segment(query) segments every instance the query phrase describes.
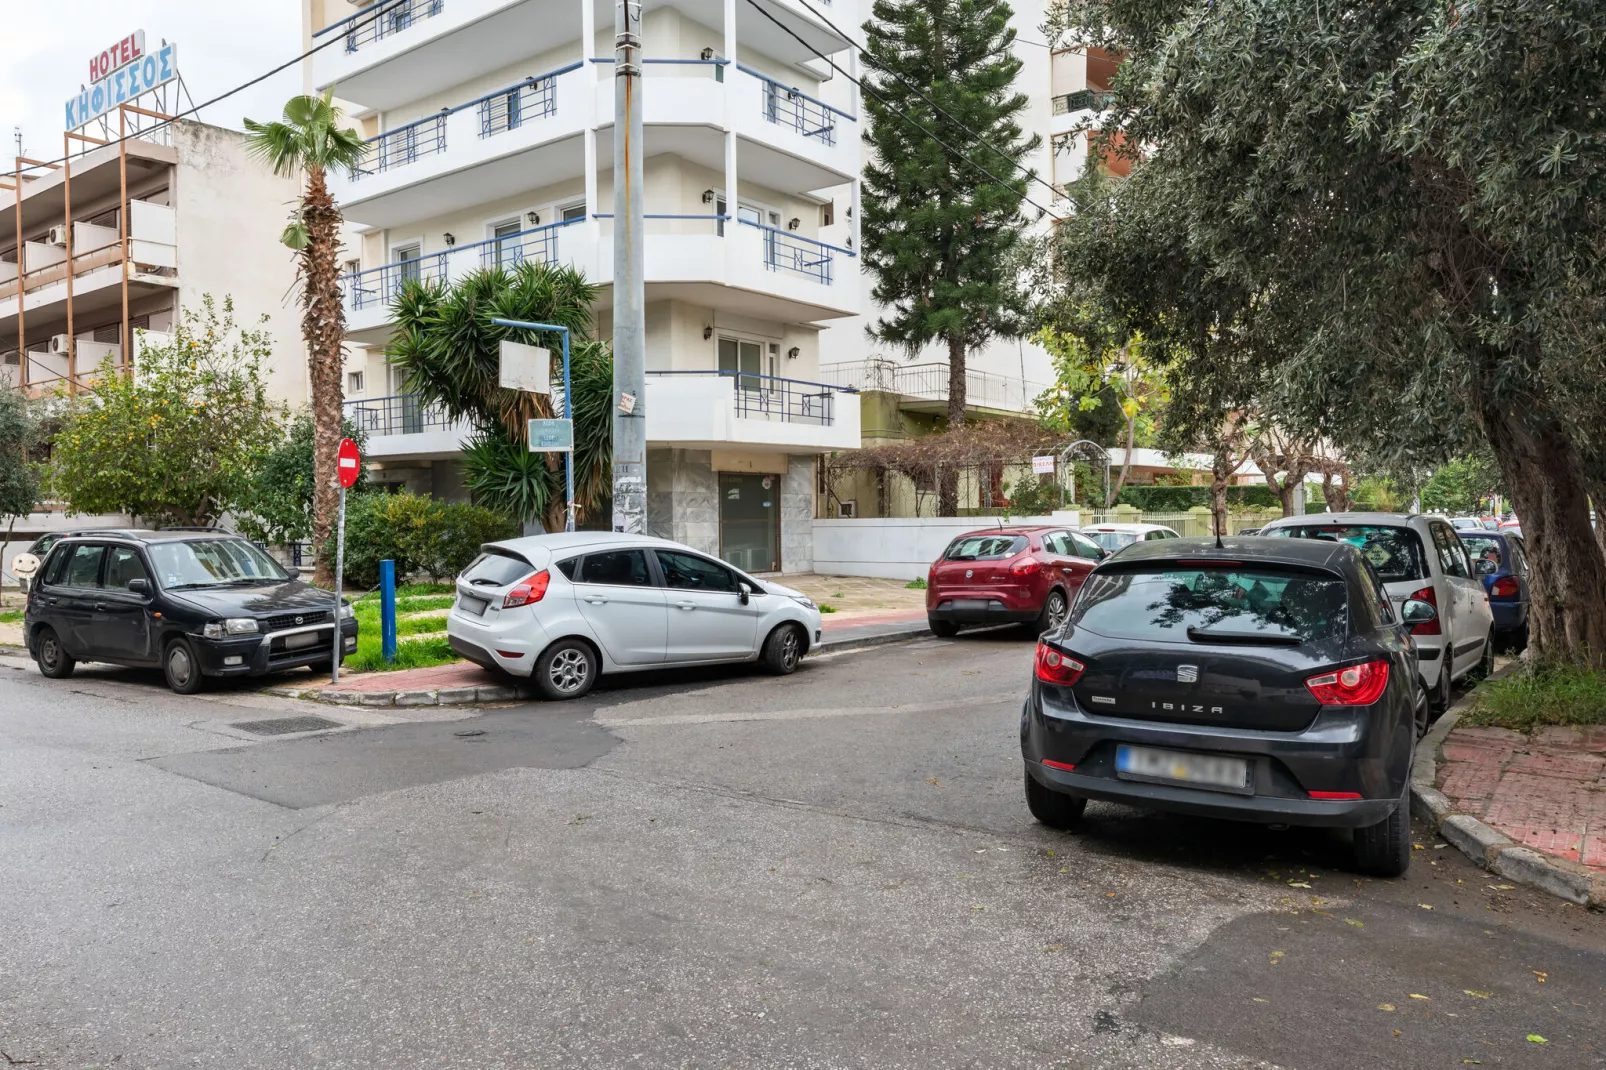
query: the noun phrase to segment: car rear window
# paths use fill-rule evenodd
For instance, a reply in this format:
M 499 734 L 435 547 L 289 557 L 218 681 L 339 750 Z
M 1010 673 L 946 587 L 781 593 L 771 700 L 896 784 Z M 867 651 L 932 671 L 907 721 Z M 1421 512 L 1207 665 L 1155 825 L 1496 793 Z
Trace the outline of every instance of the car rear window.
M 1088 579 L 1072 613 L 1074 626 L 1115 638 L 1172 642 L 1250 641 L 1311 642 L 1341 634 L 1346 626 L 1347 599 L 1344 580 L 1334 575 L 1271 567 L 1238 565 L 1221 567 L 1176 566 L 1094 572 Z
M 1027 538 L 1019 535 L 1000 534 L 996 535 L 966 536 L 956 539 L 948 548 L 944 555 L 945 560 L 956 561 L 989 560 L 1011 557 L 1025 549 L 1027 545 Z
M 1318 539 L 1348 543 L 1358 548 L 1386 583 L 1423 579 L 1427 574 L 1424 564 L 1422 542 L 1417 533 L 1409 528 L 1384 525 L 1357 525 L 1321 524 L 1272 527 L 1262 532 L 1264 536 Z
M 472 583 L 478 582 L 478 586 L 506 586 L 530 574 L 533 567 L 526 559 L 509 553 L 487 552 L 475 559 L 461 575 L 462 580 Z
M 1500 539 L 1488 536 L 1462 535 L 1461 539 L 1470 557 L 1476 562 L 1481 559 L 1491 561 L 1497 566 L 1501 565 L 1503 558 L 1503 550 Z
M 1113 552 L 1138 541 L 1138 537 L 1135 533 L 1091 530 L 1083 533 L 1106 551 Z

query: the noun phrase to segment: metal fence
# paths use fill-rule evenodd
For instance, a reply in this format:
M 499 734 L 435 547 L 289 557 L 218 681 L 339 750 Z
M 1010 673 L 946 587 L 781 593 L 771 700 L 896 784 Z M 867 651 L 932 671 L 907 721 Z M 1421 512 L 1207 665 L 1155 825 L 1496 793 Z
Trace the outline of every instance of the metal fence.
M 556 111 L 556 77 L 549 75 L 541 78 L 531 77 L 521 84 L 482 99 L 478 102 L 481 137 L 489 137 L 501 132 L 518 128 L 525 122 L 553 115 Z
M 370 9 L 342 21 L 349 25 L 345 40 L 345 50 L 349 53 L 357 51 L 362 45 L 383 39 L 407 29 L 417 21 L 439 15 L 444 8 L 444 0 L 395 0 L 389 3 L 382 2 Z
M 388 436 L 448 430 L 456 424 L 438 407 L 422 405 L 416 395 L 396 395 L 382 398 L 353 400 L 345 403 L 345 416 L 370 436 Z
M 825 364 L 821 366 L 822 377 L 857 387 L 862 390 L 879 390 L 897 393 L 917 399 L 946 402 L 949 395 L 950 369 L 946 363 L 901 364 L 883 359 Z M 965 375 L 967 400 L 970 406 L 1025 413 L 1036 411 L 1036 398 L 1049 389 L 1048 384 L 968 368 Z
M 445 151 L 447 140 L 447 113 L 443 112 L 385 132 L 367 141 L 363 160 L 352 172 L 353 179 L 381 173 Z

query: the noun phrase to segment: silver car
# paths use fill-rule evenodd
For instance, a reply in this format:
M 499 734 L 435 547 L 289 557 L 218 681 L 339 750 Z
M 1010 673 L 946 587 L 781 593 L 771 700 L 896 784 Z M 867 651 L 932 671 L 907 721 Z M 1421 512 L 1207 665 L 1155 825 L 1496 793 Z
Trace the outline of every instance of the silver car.
M 682 544 L 656 538 L 601 532 L 552 533 L 486 544 L 481 555 L 457 578 L 457 598 L 448 615 L 447 633 L 453 650 L 471 661 L 515 676 L 526 677 L 549 699 L 571 699 L 587 693 L 601 673 L 638 671 L 673 666 L 755 661 L 776 675 L 790 673 L 821 636 L 820 609 L 802 592 L 756 578 Z

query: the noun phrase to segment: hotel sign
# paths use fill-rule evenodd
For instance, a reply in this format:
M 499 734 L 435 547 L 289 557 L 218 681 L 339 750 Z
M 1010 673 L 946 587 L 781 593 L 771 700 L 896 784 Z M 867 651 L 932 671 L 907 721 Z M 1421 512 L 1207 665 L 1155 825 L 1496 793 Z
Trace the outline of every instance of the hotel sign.
M 176 45 L 169 43 L 152 52 L 146 51 L 144 32 L 138 31 L 90 59 L 91 84 L 65 103 L 65 129 L 76 130 L 116 108 L 177 79 Z

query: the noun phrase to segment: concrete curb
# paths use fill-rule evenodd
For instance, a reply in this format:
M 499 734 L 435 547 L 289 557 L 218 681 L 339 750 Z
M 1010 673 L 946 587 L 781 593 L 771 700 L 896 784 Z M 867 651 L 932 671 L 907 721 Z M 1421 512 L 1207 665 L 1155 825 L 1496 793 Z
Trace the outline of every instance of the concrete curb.
M 370 691 L 336 688 L 268 687 L 262 693 L 275 696 L 342 706 L 385 707 L 416 707 L 466 705 L 523 700 L 536 697 L 535 689 L 523 683 L 446 689 L 427 689 Z M 929 635 L 927 624 L 922 620 L 870 635 L 855 636 L 832 641 L 828 633 L 814 653 L 839 653 L 907 641 Z
M 1606 909 L 1606 877 L 1574 862 L 1519 844 L 1473 815 L 1456 811 L 1450 799 L 1435 788 L 1440 746 L 1459 720 L 1461 709 L 1468 703 L 1469 695 L 1438 720 L 1417 745 L 1412 768 L 1412 813 L 1434 825 L 1438 834 L 1481 867 L 1517 883 L 1529 885 L 1569 901 L 1597 909 Z

